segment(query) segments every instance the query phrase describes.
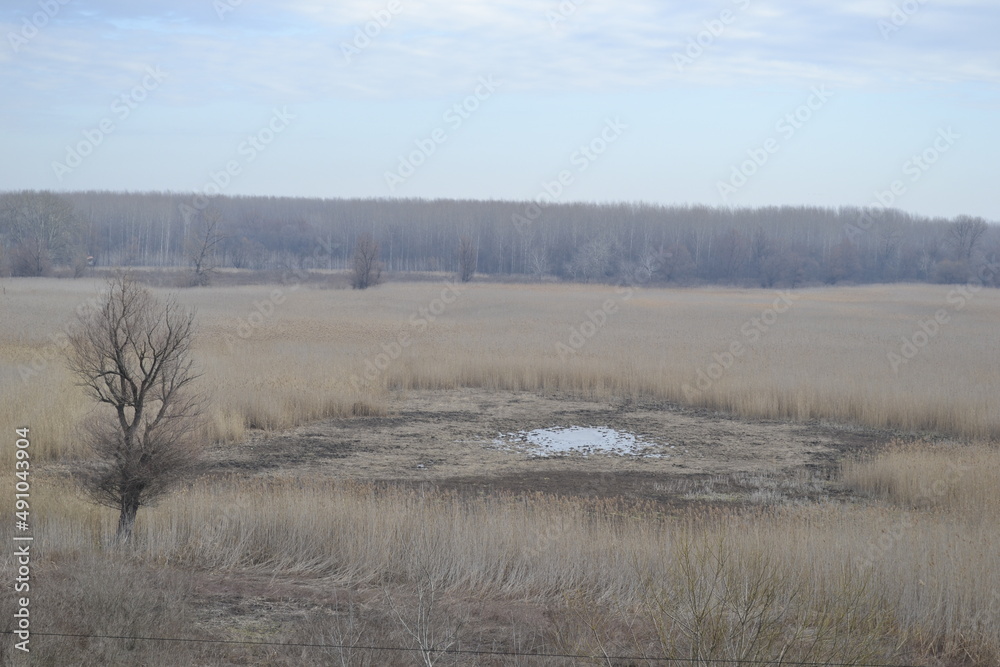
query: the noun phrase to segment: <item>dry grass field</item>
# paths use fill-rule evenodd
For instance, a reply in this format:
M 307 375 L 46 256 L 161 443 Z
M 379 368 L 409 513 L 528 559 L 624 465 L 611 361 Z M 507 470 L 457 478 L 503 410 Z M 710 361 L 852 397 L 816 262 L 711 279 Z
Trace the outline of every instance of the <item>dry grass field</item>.
M 857 664 L 992 665 L 1000 663 L 1000 450 L 999 291 L 906 285 L 798 290 L 624 289 L 602 286 L 390 283 L 368 291 L 255 285 L 182 290 L 176 298 L 198 311 L 197 355 L 210 404 L 206 472 L 158 506 L 140 511 L 135 550 L 125 554 L 108 548 L 117 517 L 84 501 L 69 480 L 82 452 L 73 433 L 90 408 L 61 361 L 62 334 L 76 308 L 97 295 L 98 281 L 5 280 L 0 298 L 0 420 L 7 438 L 2 459 L 12 472 L 12 428 L 29 425 L 37 468 L 33 482 L 36 542 L 33 629 L 67 634 L 211 639 L 288 644 L 169 644 L 133 639 L 37 636 L 33 660 L 40 664 L 638 664 L 638 658 L 685 658 L 688 664 L 734 665 L 740 660 Z M 514 456 L 482 446 L 500 431 L 574 425 L 617 428 L 685 446 L 672 458 Z M 586 655 L 589 659 L 426 652 L 447 646 L 454 650 Z M 7 642 L 0 661 L 26 665 Z M 358 647 L 409 647 L 410 653 Z M 10 510 L 12 482 L 0 502 Z M 14 609 L 8 586 L 3 608 Z M 0 531 L 10 544 L 10 521 Z

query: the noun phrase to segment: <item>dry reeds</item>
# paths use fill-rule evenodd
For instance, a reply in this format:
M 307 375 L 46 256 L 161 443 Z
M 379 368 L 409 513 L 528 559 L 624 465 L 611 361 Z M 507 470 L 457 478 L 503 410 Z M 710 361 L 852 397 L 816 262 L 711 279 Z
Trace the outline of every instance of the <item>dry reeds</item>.
M 817 661 L 941 659 L 988 665 L 1000 662 L 1000 525 L 995 489 L 1000 481 L 1000 455 L 992 445 L 898 444 L 875 456 L 845 463 L 842 482 L 867 501 L 705 511 L 679 517 L 660 516 L 654 506 L 617 500 L 587 501 L 544 496 L 465 498 L 454 494 L 309 479 L 204 479 L 139 514 L 133 567 L 278 574 L 351 587 L 432 587 L 449 595 L 523 600 L 549 607 L 580 622 L 545 645 L 596 655 L 616 647 L 646 655 L 727 659 L 782 655 Z M 906 431 L 926 430 L 988 441 L 1000 432 L 995 402 L 999 380 L 993 368 L 998 293 L 982 291 L 896 373 L 886 359 L 930 312 L 947 307 L 947 289 L 927 286 L 808 290 L 754 342 L 741 329 L 772 302 L 767 292 L 734 290 L 644 290 L 628 301 L 611 287 L 473 285 L 422 329 L 410 319 L 438 297 L 439 287 L 409 284 L 363 292 L 295 289 L 249 327 L 240 327 L 269 289 L 212 288 L 181 293 L 182 301 L 199 308 L 203 333 L 196 351 L 213 404 L 212 437 L 238 440 L 249 427 L 280 428 L 315 419 L 391 409 L 390 390 L 468 386 L 676 400 L 753 417 L 835 420 Z M 23 382 L 17 369 L 48 349 L 65 313 L 87 294 L 76 282 L 24 281 L 9 285 L 0 327 L 0 362 L 6 372 L 0 393 L 4 424 L 31 427 L 35 462 L 74 456 L 73 425 L 89 408 L 54 361 Z M 33 476 L 39 562 L 53 569 L 107 552 L 115 518 L 68 493 L 62 477 Z M 619 310 L 570 354 L 557 348 L 606 299 L 618 299 Z M 175 628 L 179 605 L 153 596 L 131 611 L 151 634 L 153 623 Z M 68 600 L 89 598 L 92 584 L 67 574 Z M 729 366 L 696 394 L 687 390 L 712 363 Z M 140 569 L 107 575 L 143 589 Z M 746 352 L 726 365 L 717 359 L 736 340 Z M 123 591 L 113 587 L 92 609 L 107 609 Z M 0 539 L 10 539 L 10 522 L 0 527 Z
M 674 517 L 660 516 L 652 505 L 618 500 L 576 500 L 549 496 L 465 498 L 449 493 L 307 479 L 213 480 L 195 484 L 140 515 L 136 533 L 137 555 L 150 566 L 177 566 L 195 571 L 280 573 L 298 579 L 322 579 L 327 585 L 354 588 L 430 586 L 451 596 L 524 600 L 564 609 L 600 609 L 598 626 L 611 629 L 622 618 L 639 618 L 647 640 L 660 647 L 686 647 L 684 657 L 772 656 L 784 645 L 788 654 L 822 662 L 898 657 L 893 646 L 939 655 L 973 655 L 985 665 L 1000 656 L 1000 556 L 994 547 L 1000 538 L 1000 524 L 994 511 L 966 521 L 947 506 L 904 509 L 881 505 L 851 507 L 833 503 L 763 509 L 705 510 Z M 114 516 L 72 498 L 43 491 L 36 502 L 48 508 L 37 529 L 47 537 L 42 557 L 90 553 L 113 540 Z M 856 463 L 850 479 L 887 474 L 884 462 Z M 934 486 L 926 468 L 899 471 L 899 477 Z M 609 634 L 587 632 L 589 644 L 620 641 Z M 997 483 L 995 459 L 992 465 L 981 481 Z M 757 650 L 747 649 L 750 636 L 758 636 Z
M 365 292 L 298 287 L 234 287 L 181 291 L 183 305 L 197 308 L 200 334 L 195 352 L 204 372 L 202 387 L 211 399 L 207 436 L 220 441 L 240 440 L 247 428 L 280 429 L 323 418 L 386 412 L 390 390 L 470 387 L 568 393 L 592 398 L 629 397 L 671 401 L 730 412 L 743 417 L 835 421 L 908 432 L 933 432 L 965 438 L 1000 437 L 1000 418 L 994 402 L 1000 380 L 987 361 L 1000 357 L 995 338 L 1000 292 L 984 289 L 952 316 L 915 356 L 894 367 L 890 360 L 929 314 L 948 307 L 948 288 L 925 285 L 801 290 L 786 312 L 763 318 L 776 297 L 766 290 L 676 289 L 637 290 L 632 296 L 611 287 L 560 285 L 466 285 L 450 305 L 440 301 L 440 284 L 389 284 Z M 0 330 L 0 367 L 5 371 L 0 393 L 5 417 L 15 422 L 36 421 L 39 426 L 38 454 L 57 457 L 72 451 L 71 425 L 87 409 L 62 366 L 58 341 L 78 304 L 93 296 L 94 286 L 65 281 L 27 280 L 10 284 L 3 309 L 24 315 L 4 318 Z M 39 372 L 22 382 L 18 371 L 44 358 Z M 591 317 L 610 300 L 615 311 Z M 727 358 L 734 342 L 743 352 Z

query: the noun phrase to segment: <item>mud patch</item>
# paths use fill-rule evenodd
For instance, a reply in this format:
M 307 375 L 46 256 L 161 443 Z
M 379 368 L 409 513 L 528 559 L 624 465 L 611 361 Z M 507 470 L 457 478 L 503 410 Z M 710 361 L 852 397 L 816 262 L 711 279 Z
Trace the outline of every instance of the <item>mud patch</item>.
M 736 474 L 793 478 L 807 472 L 809 478 L 831 479 L 845 453 L 875 448 L 891 439 L 892 433 L 825 424 L 740 419 L 708 411 L 652 402 L 599 402 L 564 396 L 462 389 L 447 391 L 406 391 L 393 396 L 394 411 L 385 416 L 332 419 L 277 433 L 254 432 L 244 443 L 217 446 L 210 452 L 210 474 L 321 476 L 369 481 L 432 485 L 449 488 L 539 491 L 586 495 L 677 496 L 713 497 L 730 493 L 722 489 L 730 483 L 715 482 L 713 490 L 663 485 L 673 479 L 717 479 Z M 494 446 L 499 434 L 526 434 L 543 429 L 572 433 L 573 427 L 631 435 L 637 443 L 659 446 L 660 457 L 633 455 L 616 456 L 567 454 L 556 456 L 536 456 Z

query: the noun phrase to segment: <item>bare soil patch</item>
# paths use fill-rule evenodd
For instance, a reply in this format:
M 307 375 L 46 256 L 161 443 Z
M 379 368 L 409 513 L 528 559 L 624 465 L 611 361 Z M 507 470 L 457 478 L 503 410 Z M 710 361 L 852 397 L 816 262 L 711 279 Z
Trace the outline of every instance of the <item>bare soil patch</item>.
M 660 403 L 612 403 L 526 393 L 465 389 L 449 391 L 409 391 L 393 397 L 394 412 L 388 416 L 326 420 L 274 434 L 255 432 L 244 443 L 216 447 L 211 454 L 213 472 L 259 475 L 302 475 L 406 483 L 431 483 L 438 487 L 474 491 L 552 492 L 579 495 L 616 495 L 666 500 L 681 497 L 723 500 L 735 493 L 759 489 L 761 481 L 780 479 L 829 479 L 836 463 L 846 452 L 875 447 L 889 439 L 889 433 L 823 424 L 740 419 L 713 412 Z M 671 448 L 669 458 L 570 454 L 544 457 L 495 447 L 494 441 L 501 434 L 533 429 L 572 426 L 616 429 Z

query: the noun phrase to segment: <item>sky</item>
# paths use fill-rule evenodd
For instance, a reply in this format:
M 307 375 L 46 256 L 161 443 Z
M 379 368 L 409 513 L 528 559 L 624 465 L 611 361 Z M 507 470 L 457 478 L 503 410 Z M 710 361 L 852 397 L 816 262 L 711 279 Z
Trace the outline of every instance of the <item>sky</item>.
M 713 0 L 702 2 L 612 0 L 337 0 L 3 0 L 0 14 L 0 189 L 163 191 L 334 198 L 402 197 L 764 206 L 773 205 L 888 206 L 927 216 L 974 215 L 1000 221 L 996 181 L 1000 151 L 1000 4 L 995 0 Z

